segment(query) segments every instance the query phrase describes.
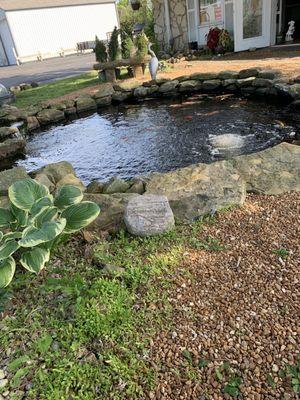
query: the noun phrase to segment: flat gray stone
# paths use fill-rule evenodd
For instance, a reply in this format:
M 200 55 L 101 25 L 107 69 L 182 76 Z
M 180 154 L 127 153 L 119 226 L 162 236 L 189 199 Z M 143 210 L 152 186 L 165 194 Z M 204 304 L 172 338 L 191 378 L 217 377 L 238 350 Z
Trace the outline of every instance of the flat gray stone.
M 19 180 L 26 179 L 30 178 L 25 169 L 21 167 L 18 167 L 10 169 L 0 172 L 0 195 L 3 196 L 7 195 L 9 186 L 10 186 L 14 183 Z
M 92 111 L 96 111 L 97 107 L 96 103 L 93 98 L 89 97 L 81 97 L 76 100 L 76 105 L 77 111 L 78 113 L 82 113 Z
M 174 216 L 168 201 L 167 197 L 158 195 L 144 195 L 130 200 L 126 206 L 124 219 L 126 227 L 130 233 L 136 236 L 151 236 L 161 234 L 169 231 L 174 227 L 175 223 Z
M 257 77 L 259 75 L 260 69 L 258 68 L 249 68 L 247 69 L 241 70 L 239 73 L 239 78 L 242 79 L 248 78 L 251 77 Z
M 38 122 L 42 125 L 46 125 L 54 123 L 59 122 L 65 119 L 65 115 L 63 111 L 55 109 L 44 109 L 38 113 L 37 116 Z
M 103 191 L 104 195 L 105 194 L 124 193 L 125 192 L 130 188 L 130 184 L 127 182 L 117 177 L 112 177 L 105 185 Z

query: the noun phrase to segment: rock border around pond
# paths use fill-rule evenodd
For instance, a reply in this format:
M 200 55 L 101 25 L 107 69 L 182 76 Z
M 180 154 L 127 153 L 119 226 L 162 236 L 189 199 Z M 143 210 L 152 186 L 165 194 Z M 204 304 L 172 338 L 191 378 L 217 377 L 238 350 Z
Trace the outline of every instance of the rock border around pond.
M 153 173 L 146 176 L 126 181 L 119 178 L 112 178 L 109 182 L 105 183 L 94 181 L 85 187 L 76 174 L 71 164 L 63 162 L 48 165 L 30 174 L 30 176 L 48 187 L 51 193 L 57 191 L 62 185 L 69 184 L 75 185 L 85 192 L 84 196 L 85 200 L 95 201 L 100 207 L 101 212 L 96 221 L 89 228 L 100 231 L 115 232 L 127 228 L 132 234 L 151 235 L 170 230 L 173 225 L 173 214 L 176 221 L 190 223 L 206 215 L 214 215 L 216 211 L 235 206 L 241 206 L 245 201 L 247 193 L 253 193 L 269 195 L 276 195 L 293 191 L 300 191 L 300 146 L 286 143 L 282 143 L 276 146 L 257 153 L 235 157 L 229 160 L 215 162 L 211 164 L 197 164 L 166 173 Z M 19 167 L 0 172 L 0 206 L 5 207 L 8 202 L 7 195 L 8 187 L 17 180 L 29 177 L 24 168 Z

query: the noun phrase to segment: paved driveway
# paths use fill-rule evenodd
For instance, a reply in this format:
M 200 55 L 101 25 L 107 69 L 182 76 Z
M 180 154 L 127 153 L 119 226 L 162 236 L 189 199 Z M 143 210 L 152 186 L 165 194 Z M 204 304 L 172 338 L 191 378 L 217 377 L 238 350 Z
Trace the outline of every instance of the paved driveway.
M 95 56 L 93 52 L 89 54 L 72 55 L 64 58 L 56 58 L 50 59 L 40 62 L 32 62 L 17 66 L 0 67 L 0 82 L 8 87 L 22 83 L 32 83 L 30 82 L 46 83 L 66 77 L 78 75 L 88 72 L 92 69 L 95 62 Z

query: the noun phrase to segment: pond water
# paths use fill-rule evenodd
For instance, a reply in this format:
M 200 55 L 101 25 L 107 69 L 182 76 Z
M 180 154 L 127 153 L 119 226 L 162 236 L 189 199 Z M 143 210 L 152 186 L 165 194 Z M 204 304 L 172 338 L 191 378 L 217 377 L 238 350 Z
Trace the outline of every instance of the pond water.
M 129 178 L 155 171 L 164 172 L 201 162 L 207 163 L 237 155 L 259 151 L 280 142 L 287 136 L 293 135 L 295 128 L 287 123 L 287 114 L 278 107 L 226 95 L 212 97 L 199 95 L 180 101 L 149 102 L 136 105 L 126 105 L 108 108 L 100 113 L 76 120 L 68 124 L 54 127 L 34 135 L 28 141 L 26 159 L 17 161 L 17 165 L 24 166 L 29 172 L 47 164 L 64 160 L 71 162 L 79 177 L 86 183 L 94 179 L 105 180 L 117 175 L 123 178 Z

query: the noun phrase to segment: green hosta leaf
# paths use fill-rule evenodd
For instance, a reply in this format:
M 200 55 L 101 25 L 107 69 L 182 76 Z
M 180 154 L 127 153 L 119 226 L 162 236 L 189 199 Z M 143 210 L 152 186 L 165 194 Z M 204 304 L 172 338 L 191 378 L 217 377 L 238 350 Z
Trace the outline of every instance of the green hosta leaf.
M 9 257 L 17 250 L 18 250 L 19 246 L 18 242 L 15 241 L 15 240 L 12 240 L 5 242 L 0 245 L 0 260 L 3 260 Z
M 46 207 L 42 209 L 41 210 L 35 217 L 31 219 L 31 222 L 35 227 L 40 228 L 44 222 L 49 222 L 53 220 L 58 214 L 58 209 L 55 207 Z
M 99 214 L 100 210 L 98 205 L 92 202 L 83 202 L 78 204 L 72 205 L 66 209 L 62 212 L 61 217 L 66 218 L 67 222 L 65 230 L 66 233 L 70 233 L 75 232 L 87 226 L 96 219 Z
M 9 240 L 20 239 L 22 238 L 22 232 L 10 232 L 12 233 L 8 233 L 4 235 L 3 236 L 2 240 L 6 242 L 11 241 Z
M 44 268 L 45 264 L 49 261 L 50 255 L 50 251 L 46 250 L 47 249 L 39 248 L 37 247 L 32 250 L 24 252 L 21 257 L 20 262 L 23 267 L 29 271 L 37 274 Z
M 30 210 L 30 214 L 33 216 L 37 215 L 44 207 L 49 207 L 53 206 L 53 197 L 54 196 L 50 195 L 49 196 L 41 198 L 42 199 L 37 200 Z
M 11 212 L 14 216 L 18 225 L 22 227 L 26 226 L 27 225 L 28 217 L 28 212 L 17 207 L 13 204 L 11 204 Z
M 4 236 L 3 232 L 1 230 L 0 232 L 0 242 L 1 242 Z
M 9 187 L 8 193 L 10 200 L 16 207 L 26 211 L 30 210 L 36 202 L 38 200 L 49 195 L 49 191 L 47 187 L 38 183 L 32 179 L 25 179 L 23 180 L 19 180 Z
M 76 204 L 80 203 L 83 198 L 83 194 L 81 190 L 77 187 L 70 185 L 64 185 L 60 190 L 54 202 L 55 206 L 62 210 L 74 204 Z
M 16 218 L 14 216 L 10 211 L 10 210 L 4 208 L 0 208 L 0 227 L 9 227 L 11 223 L 15 221 Z
M 62 233 L 66 225 L 66 221 L 63 217 L 60 221 L 55 221 L 47 222 L 43 223 L 40 229 L 35 228 L 30 226 L 29 229 L 25 229 L 23 233 L 23 238 L 19 242 L 20 246 L 27 248 L 28 247 L 34 247 L 40 244 L 45 243 L 51 241 L 55 238 Z
M 0 261 L 0 288 L 4 288 L 8 286 L 13 278 L 15 271 L 16 265 L 14 259 L 10 257 L 2 261 Z

